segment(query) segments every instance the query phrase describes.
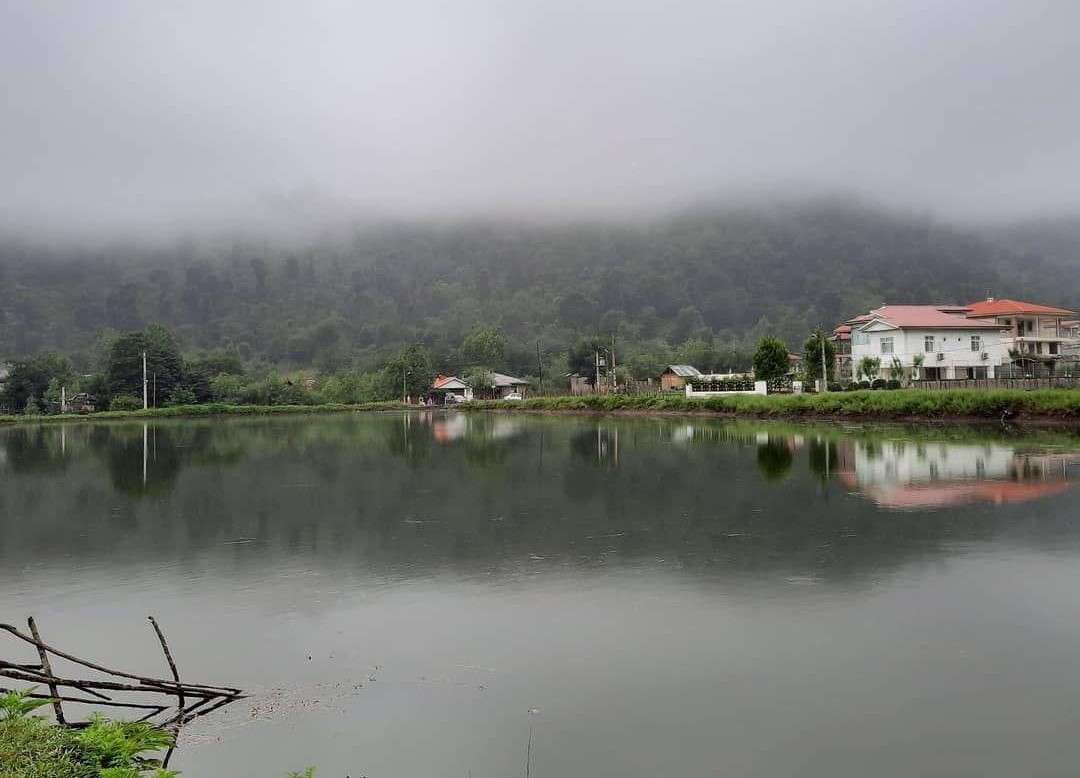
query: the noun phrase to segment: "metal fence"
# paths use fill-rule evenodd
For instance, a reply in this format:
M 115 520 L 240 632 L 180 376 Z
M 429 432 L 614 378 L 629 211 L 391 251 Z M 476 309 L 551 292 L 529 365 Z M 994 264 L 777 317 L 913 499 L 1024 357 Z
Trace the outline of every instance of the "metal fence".
M 986 390 L 1007 389 L 1025 390 L 1055 388 L 1080 388 L 1080 377 L 1057 377 L 1053 378 L 1014 378 L 975 379 L 924 380 L 912 382 L 911 387 L 932 390 L 957 389 L 982 389 Z

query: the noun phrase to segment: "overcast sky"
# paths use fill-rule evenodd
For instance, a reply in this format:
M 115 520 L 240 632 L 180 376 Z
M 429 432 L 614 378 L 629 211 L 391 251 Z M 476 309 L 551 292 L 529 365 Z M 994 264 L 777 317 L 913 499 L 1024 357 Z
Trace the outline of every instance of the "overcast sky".
M 1080 211 L 1080 2 L 1069 0 L 421 0 L 344 1 L 196 0 L 0 0 L 0 219 L 16 223 L 133 225 L 225 210 L 277 199 L 402 214 L 487 213 L 501 209 L 578 214 L 626 207 L 653 208 L 697 197 L 752 190 L 853 189 L 899 205 L 930 209 L 947 218 L 999 218 Z

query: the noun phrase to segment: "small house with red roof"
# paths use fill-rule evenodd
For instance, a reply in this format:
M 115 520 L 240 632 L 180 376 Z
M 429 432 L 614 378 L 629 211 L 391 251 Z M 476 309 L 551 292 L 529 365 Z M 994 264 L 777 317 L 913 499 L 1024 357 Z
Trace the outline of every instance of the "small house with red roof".
M 891 378 L 893 367 L 899 363 L 905 377 L 927 380 L 994 378 L 1005 354 L 1000 325 L 995 321 L 969 318 L 967 306 L 937 305 L 884 305 L 848 322 L 851 328 L 851 360 L 856 372 L 865 356 L 880 360 L 879 374 L 870 378 Z
M 433 382 L 430 394 L 436 404 L 442 405 L 473 400 L 473 391 L 471 386 L 457 377 L 439 374 Z
M 968 317 L 997 324 L 1003 329 L 1007 354 L 1017 355 L 1010 361 L 1050 365 L 1063 360 L 1080 358 L 1080 335 L 1071 324 L 1077 313 L 1068 309 L 1009 299 L 989 298 L 969 305 Z

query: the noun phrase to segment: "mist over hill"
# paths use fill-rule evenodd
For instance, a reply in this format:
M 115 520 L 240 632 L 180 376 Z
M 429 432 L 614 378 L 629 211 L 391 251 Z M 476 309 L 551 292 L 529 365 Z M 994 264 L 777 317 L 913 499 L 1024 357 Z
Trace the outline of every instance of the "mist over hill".
M 1080 298 L 1080 230 L 1076 221 L 1027 223 L 986 230 L 966 229 L 841 198 L 823 198 L 783 204 L 704 206 L 637 221 L 536 222 L 508 219 L 385 222 L 347 229 L 335 228 L 288 241 L 249 234 L 225 238 L 194 235 L 164 243 L 44 244 L 8 235 L 0 244 L 0 357 L 15 357 L 47 349 L 85 356 L 102 330 L 129 331 L 153 321 L 166 325 L 193 352 L 235 345 L 244 356 L 287 366 L 368 367 L 403 346 L 421 342 L 437 360 L 453 362 L 453 350 L 477 327 L 500 327 L 511 343 L 511 366 L 525 372 L 535 363 L 535 342 L 548 354 L 557 354 L 585 336 L 616 337 L 625 359 L 692 342 L 720 349 L 745 349 L 763 334 L 778 335 L 796 349 L 812 328 L 828 326 L 883 302 L 970 302 L 988 293 L 1076 307 Z

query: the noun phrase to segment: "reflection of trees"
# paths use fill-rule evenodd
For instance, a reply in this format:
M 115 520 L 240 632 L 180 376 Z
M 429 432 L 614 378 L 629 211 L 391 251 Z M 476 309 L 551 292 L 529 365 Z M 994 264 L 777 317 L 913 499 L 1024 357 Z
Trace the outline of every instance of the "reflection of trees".
M 840 492 L 825 506 L 817 477 L 843 468 L 847 441 L 868 439 L 800 428 L 789 434 L 781 427 L 693 420 L 691 434 L 666 435 L 668 424 L 686 428 L 687 420 L 526 418 L 512 437 L 496 435 L 488 417 L 471 417 L 467 433 L 444 444 L 436 443 L 431 428 L 390 414 L 169 423 L 158 425 L 156 462 L 151 425 L 147 491 L 142 488 L 142 425 L 88 425 L 67 431 L 68 471 L 47 489 L 18 489 L 19 479 L 34 476 L 11 473 L 0 492 L 0 565 L 28 554 L 61 560 L 74 553 L 124 565 L 121 553 L 219 554 L 224 542 L 244 536 L 261 542 L 236 548 L 236 564 L 268 566 L 288 558 L 313 569 L 376 572 L 408 570 L 420 574 L 512 570 L 531 564 L 581 566 L 670 563 L 703 578 L 809 572 L 826 577 L 876 576 L 915 557 L 944 552 L 947 542 L 986 538 L 1028 519 L 1029 508 L 976 506 L 954 515 L 913 512 L 900 523 L 869 501 Z M 72 518 L 111 516 L 119 508 L 124 521 L 98 522 L 72 533 Z M 1040 528 L 1061 516 L 1062 499 L 1050 497 Z M 36 440 L 28 427 L 20 444 L 5 437 L 16 430 L 0 430 L 4 450 Z M 170 500 L 125 499 L 128 495 L 161 494 L 171 489 Z M 803 434 L 808 445 L 793 452 L 786 438 Z M 619 467 L 614 467 L 614 431 L 619 430 Z M 1061 517 L 1062 535 L 1080 531 Z
M 781 481 L 789 475 L 793 461 L 793 455 L 785 439 L 769 436 L 768 441 L 758 446 L 757 461 L 759 471 L 767 481 Z
M 435 446 L 430 427 L 421 424 L 421 418 L 404 415 L 393 419 L 392 423 L 386 424 L 383 430 L 382 438 L 385 449 L 390 455 L 404 459 L 411 467 L 416 468 L 429 459 Z
M 617 429 L 595 424 L 589 428 L 573 434 L 570 439 L 570 451 L 577 460 L 595 467 L 605 466 L 618 467 L 618 433 Z
M 32 427 L 18 426 L 5 431 L 2 441 L 8 465 L 14 473 L 56 473 L 64 471 L 68 465 L 62 440 L 63 431 L 58 427 Z
M 143 429 L 124 428 L 120 429 L 102 428 L 92 438 L 95 451 L 103 460 L 107 468 L 114 489 L 122 494 L 144 496 L 158 496 L 171 491 L 182 468 L 182 463 L 175 443 L 169 430 L 155 430 L 153 440 L 148 428 L 144 437 Z
M 836 472 L 840 462 L 838 446 L 835 441 L 818 437 L 810 437 L 807 446 L 810 472 L 817 476 L 820 480 L 824 481 Z

